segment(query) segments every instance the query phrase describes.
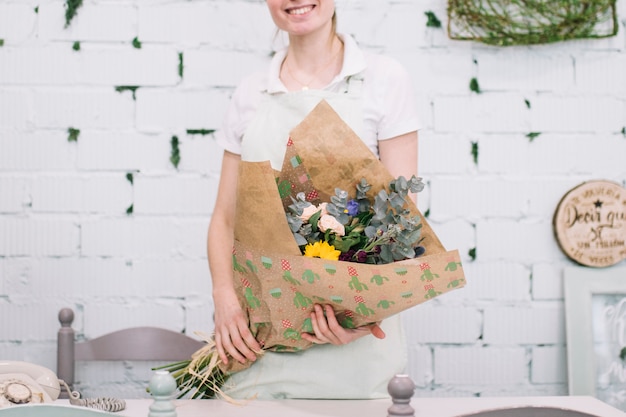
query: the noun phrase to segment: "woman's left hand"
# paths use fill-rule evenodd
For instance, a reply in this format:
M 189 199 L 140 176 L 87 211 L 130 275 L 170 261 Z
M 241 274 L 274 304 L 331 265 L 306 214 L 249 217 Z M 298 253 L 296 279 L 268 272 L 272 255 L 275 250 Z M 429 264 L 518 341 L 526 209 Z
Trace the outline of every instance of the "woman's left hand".
M 340 345 L 347 344 L 371 333 L 374 337 L 381 339 L 385 337 L 385 334 L 378 323 L 368 325 L 352 329 L 347 329 L 342 327 L 337 320 L 334 311 L 330 305 L 323 306 L 316 304 L 310 315 L 314 333 L 302 333 L 302 338 L 314 344 L 324 344 L 329 343 L 335 345 Z

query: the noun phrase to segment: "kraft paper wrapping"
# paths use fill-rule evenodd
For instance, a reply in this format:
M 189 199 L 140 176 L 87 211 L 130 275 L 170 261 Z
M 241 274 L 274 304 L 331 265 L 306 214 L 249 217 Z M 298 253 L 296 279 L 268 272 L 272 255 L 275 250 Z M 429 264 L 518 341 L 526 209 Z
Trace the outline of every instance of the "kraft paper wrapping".
M 241 162 L 238 190 L 233 261 L 235 286 L 242 305 L 247 310 L 252 332 L 266 349 L 277 351 L 294 351 L 310 347 L 310 343 L 301 338 L 301 332 L 313 332 L 309 316 L 314 304 L 331 304 L 344 327 L 355 327 L 379 321 L 447 292 L 465 286 L 465 279 L 458 251 L 446 251 L 422 215 L 422 245 L 426 249 L 425 254 L 417 258 L 388 264 L 377 265 L 303 257 L 285 219 L 285 205 L 291 204 L 288 195 L 303 191 L 313 203 L 329 200 L 336 187 L 351 192 L 363 176 L 372 185 L 371 198 L 393 179 L 384 166 L 326 102 L 322 101 L 291 133 L 282 171 L 276 174 L 268 162 Z M 410 201 L 410 211 L 421 216 L 416 206 Z

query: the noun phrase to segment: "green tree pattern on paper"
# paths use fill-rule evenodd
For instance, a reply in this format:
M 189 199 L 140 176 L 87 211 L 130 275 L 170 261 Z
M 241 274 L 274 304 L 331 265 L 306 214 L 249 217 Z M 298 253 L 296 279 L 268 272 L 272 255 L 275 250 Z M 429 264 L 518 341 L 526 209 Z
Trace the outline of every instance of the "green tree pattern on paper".
M 364 298 L 361 296 L 355 296 L 354 299 L 357 304 L 355 311 L 359 314 L 366 317 L 375 314 L 374 310 L 367 307 L 365 304 Z
M 298 281 L 292 276 L 290 263 L 286 260 L 285 259 L 281 259 L 281 265 L 283 272 L 283 279 L 291 284 L 296 285 L 301 285 L 299 281 Z
M 371 283 L 375 283 L 376 285 L 380 286 L 384 284 L 384 281 L 389 281 L 389 278 L 386 277 L 379 274 L 375 274 L 370 280 Z
M 432 273 L 431 269 L 429 264 L 425 263 L 424 263 L 420 265 L 420 269 L 424 272 L 423 273 L 420 278 L 423 282 L 425 280 L 429 282 L 435 279 L 435 278 L 439 278 L 439 275 L 437 274 Z
M 319 274 L 315 273 L 311 270 L 307 268 L 302 275 L 302 279 L 307 282 L 311 284 L 313 284 L 316 280 L 320 281 L 320 277 Z
M 305 296 L 301 293 L 297 291 L 294 297 L 294 303 L 295 307 L 305 309 L 309 306 L 313 304 L 311 298 Z

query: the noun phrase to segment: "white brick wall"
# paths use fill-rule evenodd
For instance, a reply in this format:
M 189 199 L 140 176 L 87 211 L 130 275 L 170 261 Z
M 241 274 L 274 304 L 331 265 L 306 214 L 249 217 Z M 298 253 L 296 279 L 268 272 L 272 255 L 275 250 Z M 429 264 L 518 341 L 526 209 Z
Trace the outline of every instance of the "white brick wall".
M 222 153 L 211 135 L 187 134 L 190 129 L 219 129 L 230 96 L 241 77 L 268 61 L 273 46 L 281 45 L 263 0 L 173 1 L 163 2 L 85 0 L 68 29 L 64 27 L 64 0 L 0 0 L 0 199 L 0 359 L 25 360 L 56 368 L 57 311 L 67 305 L 76 309 L 75 329 L 85 338 L 130 325 L 158 325 L 177 330 L 211 332 L 213 304 L 205 250 L 206 232 L 217 190 Z M 552 215 L 561 197 L 574 186 L 594 178 L 626 183 L 626 139 L 621 131 L 626 125 L 626 0 L 618 0 L 620 31 L 617 37 L 528 47 L 500 48 L 448 39 L 444 29 L 427 28 L 424 11 L 432 11 L 446 24 L 445 0 L 337 0 L 340 30 L 353 34 L 365 49 L 383 52 L 400 60 L 411 73 L 424 129 L 420 133 L 420 172 L 428 184 L 418 203 L 446 248 L 458 249 L 465 263 L 468 286 L 404 313 L 409 349 L 409 372 L 417 384 L 416 396 L 562 395 L 567 393 L 566 354 L 562 270 L 572 263 L 560 252 L 552 233 Z M 83 365 L 77 372 L 84 395 L 144 396 L 151 364 L 130 363 L 119 365 Z M 170 163 L 171 137 L 178 136 L 181 159 L 177 169 Z M 471 93 L 468 83 L 475 76 L 483 93 Z M 68 128 L 80 129 L 77 142 L 68 142 Z M 115 90 L 119 86 L 139 87 L 135 92 Z M 541 133 L 531 142 L 526 135 L 531 132 Z M 135 37 L 142 43 L 140 50 L 131 44 Z M 476 162 L 471 152 L 477 145 Z

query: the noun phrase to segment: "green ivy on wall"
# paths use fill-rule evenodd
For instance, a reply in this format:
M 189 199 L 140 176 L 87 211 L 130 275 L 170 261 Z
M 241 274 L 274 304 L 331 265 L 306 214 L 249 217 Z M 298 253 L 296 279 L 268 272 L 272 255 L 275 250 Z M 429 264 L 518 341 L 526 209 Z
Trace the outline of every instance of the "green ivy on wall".
M 78 8 L 82 6 L 83 0 L 66 0 L 65 3 L 66 8 L 65 15 L 65 27 L 67 28 L 70 24 L 73 18 L 76 16 Z
M 582 38 L 602 38 L 616 35 L 618 30 L 616 11 L 616 0 L 448 0 L 448 34 L 451 39 L 460 40 L 473 40 L 497 46 L 543 44 Z

